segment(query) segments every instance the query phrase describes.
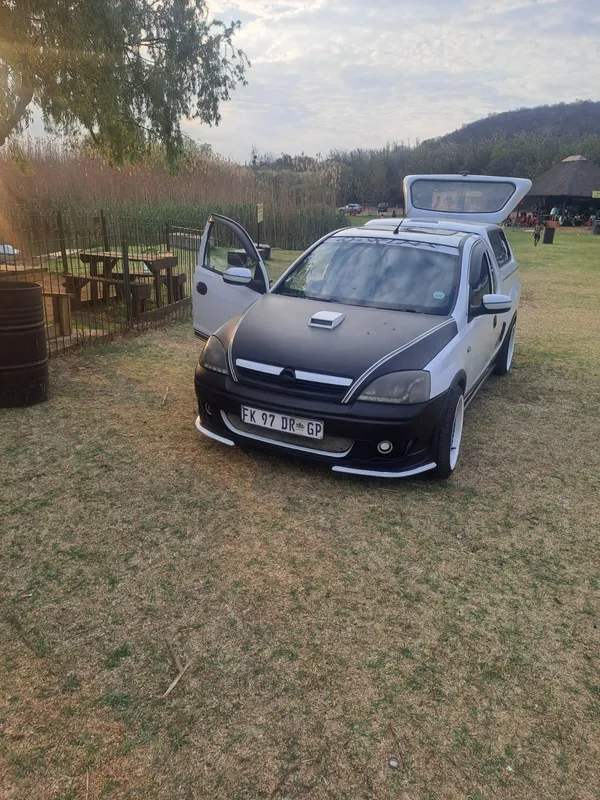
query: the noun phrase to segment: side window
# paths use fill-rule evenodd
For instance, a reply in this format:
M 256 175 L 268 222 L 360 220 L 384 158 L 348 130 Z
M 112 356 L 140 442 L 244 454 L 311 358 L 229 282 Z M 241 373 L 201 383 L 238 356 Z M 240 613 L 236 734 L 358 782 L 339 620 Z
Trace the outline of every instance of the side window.
M 219 220 L 212 224 L 203 266 L 216 272 L 222 274 L 230 267 L 246 267 L 253 271 L 255 280 L 261 276 L 258 264 L 253 255 L 249 253 L 244 241 L 240 239 L 235 231 L 230 229 Z
M 497 262 L 500 267 L 507 263 L 511 257 L 511 252 L 505 235 L 502 230 L 489 231 L 489 239 Z
M 501 242 L 506 255 L 505 254 L 506 262 L 503 263 L 507 263 L 512 257 L 512 253 L 509 244 L 505 235 L 504 231 L 500 230 L 499 229 L 498 234 Z
M 483 296 L 492 293 L 492 285 L 491 274 L 488 257 L 482 247 L 477 247 L 473 253 L 470 267 L 469 288 L 470 295 L 469 302 L 469 307 L 477 307 L 481 305 L 483 300 Z
M 206 253 L 204 266 L 212 270 L 223 274 L 228 267 L 227 258 L 227 248 L 219 242 L 217 238 L 213 235 L 211 235 L 207 248 Z M 211 231 L 212 234 L 215 232 Z

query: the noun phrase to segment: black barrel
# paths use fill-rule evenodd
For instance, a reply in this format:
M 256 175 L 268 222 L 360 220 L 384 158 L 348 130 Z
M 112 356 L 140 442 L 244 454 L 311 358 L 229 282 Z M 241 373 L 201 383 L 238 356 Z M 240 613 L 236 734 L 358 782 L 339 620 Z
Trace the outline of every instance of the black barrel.
M 49 386 L 48 356 L 45 332 L 42 287 L 38 284 L 19 281 L 0 281 L 0 408 L 8 408 L 31 405 L 49 399 Z
M 555 232 L 555 227 L 546 227 L 544 230 L 543 240 L 543 244 L 553 244 Z

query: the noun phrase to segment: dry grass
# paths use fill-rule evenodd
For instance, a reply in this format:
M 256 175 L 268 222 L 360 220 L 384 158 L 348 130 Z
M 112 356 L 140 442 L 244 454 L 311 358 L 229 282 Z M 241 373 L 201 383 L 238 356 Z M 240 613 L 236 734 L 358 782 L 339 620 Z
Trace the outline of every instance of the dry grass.
M 451 482 L 378 483 L 337 477 L 324 468 L 220 447 L 196 435 L 192 376 L 197 347 L 186 324 L 80 353 L 52 363 L 53 400 L 43 406 L 2 413 L 1 610 L 0 795 L 9 798 L 86 798 L 107 798 L 191 798 L 267 800 L 301 798 L 438 800 L 508 798 L 600 798 L 600 636 L 598 626 L 600 595 L 600 454 L 597 446 L 600 397 L 600 316 L 597 312 L 599 240 L 558 235 L 556 245 L 533 250 L 530 237 L 517 231 L 511 235 L 523 263 L 524 296 L 515 369 L 506 379 L 492 379 L 469 411 L 462 462 Z M 166 701 L 160 698 L 177 673 L 165 640 L 193 664 Z M 399 770 L 388 767 L 390 755 L 399 758 Z
M 194 155 L 183 159 L 178 175 L 170 174 L 163 159 L 149 155 L 143 164 L 118 168 L 111 166 L 98 156 L 82 148 L 72 149 L 69 145 L 42 139 L 25 138 L 0 154 L 0 210 L 5 210 L 16 204 L 29 208 L 98 208 L 103 205 L 143 205 L 158 206 L 162 203 L 193 204 L 262 203 L 275 204 L 288 211 L 324 203 L 333 207 L 337 201 L 339 176 L 336 167 L 320 166 L 306 173 L 258 173 L 246 166 L 215 156 Z

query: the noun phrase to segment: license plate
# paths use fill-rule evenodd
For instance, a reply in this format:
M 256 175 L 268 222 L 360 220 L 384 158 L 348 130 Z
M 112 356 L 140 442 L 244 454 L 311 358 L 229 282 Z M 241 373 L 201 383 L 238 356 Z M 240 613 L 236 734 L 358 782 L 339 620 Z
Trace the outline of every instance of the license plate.
M 241 418 L 243 422 L 261 427 L 315 439 L 323 439 L 324 431 L 324 424 L 320 421 L 312 420 L 279 414 L 250 407 L 241 406 Z

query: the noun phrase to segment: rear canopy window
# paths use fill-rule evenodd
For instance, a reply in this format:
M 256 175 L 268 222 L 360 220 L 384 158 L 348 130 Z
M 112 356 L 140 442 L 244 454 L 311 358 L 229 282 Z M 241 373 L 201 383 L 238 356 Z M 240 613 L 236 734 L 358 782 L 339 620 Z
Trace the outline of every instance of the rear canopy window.
M 516 190 L 515 185 L 509 182 L 447 181 L 437 181 L 425 179 L 415 181 L 411 188 L 411 196 L 413 207 L 424 210 L 451 213 L 490 213 L 500 211 L 508 202 Z
M 490 230 L 488 233 L 489 239 L 497 261 L 498 265 L 502 266 L 509 262 L 511 257 L 510 249 L 507 241 L 504 232 L 500 230 Z
M 454 304 L 460 274 L 458 250 L 448 246 L 398 239 L 341 236 L 328 239 L 307 255 L 275 290 L 277 294 L 384 309 L 443 315 L 449 314 Z

